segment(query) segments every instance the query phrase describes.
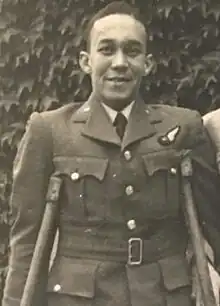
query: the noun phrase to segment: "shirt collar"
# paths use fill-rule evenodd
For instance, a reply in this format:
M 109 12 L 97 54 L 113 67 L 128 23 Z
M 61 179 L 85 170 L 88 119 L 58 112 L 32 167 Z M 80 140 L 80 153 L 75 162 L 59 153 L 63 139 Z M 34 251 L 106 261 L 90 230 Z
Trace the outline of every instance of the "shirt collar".
M 102 104 L 103 106 L 110 118 L 112 122 L 113 123 L 116 117 L 118 112 L 113 109 L 110 107 L 103 103 Z M 133 106 L 135 101 L 132 101 L 131 103 L 124 108 L 121 112 L 126 118 L 128 120 Z

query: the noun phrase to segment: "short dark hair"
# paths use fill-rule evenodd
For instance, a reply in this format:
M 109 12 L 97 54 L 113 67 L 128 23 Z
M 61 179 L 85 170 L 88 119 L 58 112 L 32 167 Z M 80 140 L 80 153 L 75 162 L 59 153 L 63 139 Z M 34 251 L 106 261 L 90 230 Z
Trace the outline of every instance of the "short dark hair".
M 92 17 L 88 23 L 84 33 L 84 43 L 86 48 L 88 49 L 90 45 L 90 37 L 91 31 L 96 21 L 105 17 L 109 15 L 116 14 L 122 14 L 131 16 L 136 20 L 140 22 L 145 28 L 145 24 L 143 19 L 138 8 L 123 1 L 114 1 L 107 5 L 103 8 L 101 9 Z

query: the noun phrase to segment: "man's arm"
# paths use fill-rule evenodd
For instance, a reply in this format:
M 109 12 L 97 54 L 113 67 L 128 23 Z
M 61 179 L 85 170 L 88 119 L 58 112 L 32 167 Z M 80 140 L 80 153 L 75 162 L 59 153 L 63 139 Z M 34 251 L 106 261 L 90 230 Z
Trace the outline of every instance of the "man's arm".
M 40 114 L 35 113 L 31 117 L 25 133 L 22 139 L 14 162 L 12 191 L 10 204 L 12 223 L 10 234 L 10 245 L 9 268 L 4 293 L 3 302 L 3 306 L 19 306 L 30 264 L 38 232 L 40 227 L 45 205 L 45 196 L 50 175 L 52 171 L 52 159 L 51 155 L 52 147 L 52 138 L 48 127 Z M 38 299 L 38 305 L 41 305 Z
M 214 252 L 214 266 L 217 270 L 220 263 L 220 243 L 219 239 L 220 235 L 220 228 L 219 221 L 220 207 L 219 202 L 220 194 L 219 190 L 220 182 L 220 177 L 217 170 L 216 159 L 216 154 L 207 132 L 202 124 L 202 119 L 198 113 L 191 122 L 190 127 L 190 139 L 192 152 L 193 170 L 193 174 L 191 179 L 192 185 L 193 196 L 204 238 L 206 239 Z M 209 272 L 217 304 L 219 304 L 219 299 L 220 279 L 218 274 L 211 264 L 209 262 Z M 197 272 L 193 267 L 193 283 L 192 294 L 196 300 L 196 305 L 201 305 L 201 289 L 199 285 Z M 211 258 L 210 253 L 210 247 L 206 257 Z
M 220 174 L 220 109 L 218 109 L 203 116 L 203 121 L 206 128 L 211 138 L 213 143 L 216 148 L 217 152 L 216 154 L 216 158 L 218 166 L 219 172 Z
M 216 161 L 216 151 L 210 138 L 203 124 L 202 118 L 197 114 L 190 126 L 190 138 L 192 151 L 193 173 L 192 183 L 193 193 L 199 216 L 199 220 L 205 237 L 211 245 L 214 251 L 215 255 L 216 264 L 220 264 L 220 242 L 219 238 L 220 232 L 220 225 L 219 221 L 220 211 L 220 176 L 218 172 Z

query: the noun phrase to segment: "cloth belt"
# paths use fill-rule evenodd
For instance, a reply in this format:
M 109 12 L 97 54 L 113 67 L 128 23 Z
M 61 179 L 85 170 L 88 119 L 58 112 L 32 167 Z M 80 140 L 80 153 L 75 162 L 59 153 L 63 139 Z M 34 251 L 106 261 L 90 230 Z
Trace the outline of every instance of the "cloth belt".
M 107 238 L 103 238 L 98 236 L 85 233 L 75 235 L 69 232 L 65 234 L 61 232 L 58 248 L 58 254 L 62 256 L 84 258 L 102 261 L 111 261 L 125 263 L 132 265 L 138 265 L 142 263 L 148 263 L 157 261 L 165 257 L 172 256 L 178 254 L 184 255 L 187 247 L 188 240 L 188 236 L 182 233 L 176 232 L 168 233 L 165 231 L 153 236 L 146 240 L 137 236 L 131 237 L 126 240 Z

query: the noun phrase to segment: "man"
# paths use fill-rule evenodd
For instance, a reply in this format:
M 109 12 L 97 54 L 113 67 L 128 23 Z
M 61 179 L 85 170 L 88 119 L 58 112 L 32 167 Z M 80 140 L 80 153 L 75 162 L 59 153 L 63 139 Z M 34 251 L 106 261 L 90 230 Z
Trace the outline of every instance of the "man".
M 210 112 L 203 116 L 203 121 L 205 126 L 208 131 L 209 135 L 211 138 L 216 148 L 217 152 L 216 160 L 218 165 L 219 170 L 220 172 L 220 109 L 217 109 L 217 110 Z
M 14 178 L 11 202 L 13 222 L 11 230 L 9 270 L 4 295 L 3 306 L 18 306 L 20 301 L 45 206 L 45 195 L 50 175 L 54 172 L 62 177 L 63 183 L 60 199 L 60 212 L 58 217 L 59 239 L 56 257 L 47 277 L 47 260 L 36 288 L 36 305 L 47 305 L 140 306 L 191 305 L 191 267 L 187 264 L 186 253 L 189 237 L 183 214 L 183 200 L 179 167 L 184 152 L 191 151 L 193 160 L 193 191 L 204 235 L 215 253 L 215 266 L 219 264 L 220 247 L 218 239 L 220 230 L 219 225 L 219 180 L 215 166 L 215 153 L 204 131 L 201 118 L 196 112 L 168 106 L 149 106 L 139 96 L 140 81 L 149 69 L 146 53 L 147 34 L 136 10 L 122 2 L 116 2 L 109 5 L 95 15 L 88 26 L 87 49 L 80 54 L 80 64 L 83 71 L 91 76 L 93 91 L 88 101 L 80 107 L 74 103 L 53 111 L 33 114 L 20 145 L 14 165 Z

